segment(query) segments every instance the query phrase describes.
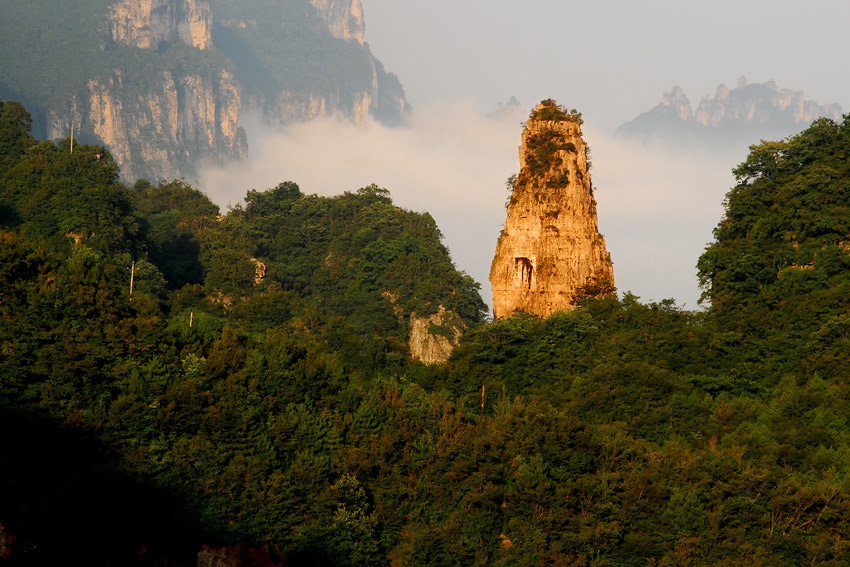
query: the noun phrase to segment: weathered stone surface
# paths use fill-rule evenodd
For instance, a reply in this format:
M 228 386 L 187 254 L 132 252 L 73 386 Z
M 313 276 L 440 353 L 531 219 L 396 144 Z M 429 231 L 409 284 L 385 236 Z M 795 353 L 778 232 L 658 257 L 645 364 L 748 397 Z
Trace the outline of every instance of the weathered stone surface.
M 493 308 L 495 317 L 505 317 L 520 311 L 546 316 L 556 311 L 572 309 L 580 297 L 612 292 L 614 278 L 611 260 L 597 226 L 596 204 L 588 171 L 587 150 L 581 131 L 581 120 L 578 114 L 566 114 L 552 101 L 545 101 L 535 109 L 525 126 L 520 149 L 520 172 L 515 182 L 504 228 L 498 242 L 490 273 L 493 296 Z
M 436 313 L 426 317 L 419 317 L 415 312 L 410 315 L 410 331 L 409 346 L 412 357 L 428 364 L 445 362 L 450 356 L 454 348 L 458 344 L 462 331 L 463 324 L 455 313 L 448 311 L 441 305 Z
M 91 80 L 88 85 L 88 100 L 74 107 L 82 118 L 110 149 L 125 178 L 134 179 L 143 174 L 155 181 L 179 177 L 183 172 L 180 166 L 189 161 L 225 162 L 234 158 L 247 159 L 247 147 L 245 135 L 240 123 L 241 101 L 238 85 L 230 72 L 222 69 L 217 77 L 210 78 L 192 74 L 174 77 L 169 71 L 161 71 L 158 86 L 150 90 L 140 91 L 125 87 L 122 73 L 117 71 L 114 76 L 105 81 Z M 50 119 L 49 137 L 63 136 L 65 124 L 63 116 L 57 114 Z M 142 164 L 148 165 L 146 172 L 135 169 Z
M 111 6 L 110 29 L 115 42 L 145 49 L 157 49 L 163 44 L 180 39 L 188 45 L 202 49 L 211 47 L 212 13 L 208 2 L 201 0 L 125 0 Z

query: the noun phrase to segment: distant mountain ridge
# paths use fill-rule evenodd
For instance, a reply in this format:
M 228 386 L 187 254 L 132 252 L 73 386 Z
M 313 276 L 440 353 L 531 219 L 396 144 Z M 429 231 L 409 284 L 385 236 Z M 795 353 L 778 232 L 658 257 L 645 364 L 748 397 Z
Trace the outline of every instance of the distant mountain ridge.
M 763 83 L 749 83 L 743 76 L 738 79 L 737 87 L 731 89 L 721 82 L 713 97 L 703 96 L 695 110 L 682 89 L 676 86 L 662 96 L 662 100 L 657 106 L 616 129 L 619 136 L 647 141 L 652 140 L 666 140 L 679 143 L 684 142 L 693 144 L 744 141 L 755 143 L 761 138 L 781 138 L 802 130 L 817 118 L 822 117 L 841 120 L 842 108 L 834 103 L 822 105 L 806 98 L 803 92 L 789 89 L 779 89 L 773 79 Z
M 247 0 L 237 3 L 220 0 L 80 0 L 72 4 L 41 0 L 6 5 L 0 25 L 0 99 L 19 100 L 32 112 L 36 136 L 48 138 L 68 137 L 72 124 L 80 141 L 106 144 L 129 181 L 142 177 L 158 180 L 195 175 L 198 163 L 223 163 L 247 158 L 247 142 L 240 117 L 247 110 L 260 112 L 269 122 L 281 124 L 311 119 L 320 115 L 342 115 L 360 123 L 370 116 L 390 124 L 402 121 L 406 108 L 404 92 L 396 76 L 386 72 L 364 41 L 363 9 L 360 0 Z

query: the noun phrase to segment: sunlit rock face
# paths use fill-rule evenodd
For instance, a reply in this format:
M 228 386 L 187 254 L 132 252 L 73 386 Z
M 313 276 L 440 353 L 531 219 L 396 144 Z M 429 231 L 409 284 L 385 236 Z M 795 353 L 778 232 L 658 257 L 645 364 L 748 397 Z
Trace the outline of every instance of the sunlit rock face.
M 246 112 L 257 115 L 270 125 L 282 127 L 320 117 L 336 117 L 364 125 L 373 119 L 388 125 L 403 124 L 407 108 L 403 87 L 396 76 L 386 71 L 364 41 L 365 26 L 362 0 L 243 0 L 105 0 L 101 3 L 84 3 L 92 13 L 77 26 L 55 26 L 52 19 L 41 26 L 46 30 L 52 26 L 62 41 L 44 43 L 43 54 L 25 53 L 20 56 L 56 59 L 56 45 L 79 43 L 87 49 L 76 54 L 71 78 L 50 86 L 61 95 L 46 97 L 43 89 L 35 88 L 29 72 L 20 71 L 8 81 L 10 87 L 24 91 L 19 98 L 37 118 L 35 126 L 37 137 L 62 138 L 72 133 L 78 142 L 104 144 L 116 159 L 124 181 L 132 182 L 142 177 L 154 181 L 177 178 L 197 179 L 199 170 L 210 164 L 225 165 L 247 161 L 247 137 L 241 122 Z M 79 17 L 73 3 L 57 3 L 54 16 L 71 20 Z M 80 42 L 79 33 L 90 35 L 91 42 Z M 34 6 L 32 20 L 41 21 Z M 4 85 L 7 69 L 1 70 Z M 24 63 L 21 68 L 37 67 Z
M 192 172 L 193 164 L 200 162 L 222 163 L 246 160 L 247 144 L 240 120 L 242 104 L 240 86 L 228 68 L 211 69 L 209 73 L 161 69 L 152 77 L 126 79 L 122 68 L 116 68 L 111 76 L 88 80 L 85 91 L 77 94 L 71 105 L 71 117 L 100 139 L 111 151 L 127 181 L 144 176 L 156 180 L 180 177 Z M 114 42 L 145 50 L 159 50 L 176 41 L 204 51 L 212 46 L 212 10 L 207 0 L 124 0 L 109 7 L 109 28 Z M 61 137 L 66 127 L 67 118 L 65 109 L 48 113 L 48 136 Z
M 248 156 L 245 135 L 240 123 L 241 101 L 238 85 L 230 72 L 222 68 L 217 75 L 209 76 L 190 73 L 180 76 L 164 70 L 158 74 L 159 81 L 151 82 L 149 89 L 127 88 L 120 70 L 107 80 L 89 80 L 87 96 L 74 100 L 72 109 L 81 116 L 85 116 L 93 132 L 107 145 L 121 168 L 123 177 L 130 179 L 146 176 L 156 180 L 178 177 L 183 173 L 181 166 L 193 160 L 202 159 L 212 162 L 224 162 L 236 159 L 244 160 Z M 49 135 L 56 138 L 62 135 L 65 116 L 54 112 L 49 118 Z
M 598 232 L 596 206 L 588 171 L 587 148 L 581 134 L 581 117 L 575 113 L 566 113 L 552 101 L 544 101 L 534 110 L 523 131 L 520 149 L 520 172 L 515 181 L 504 228 L 498 242 L 490 273 L 494 314 L 497 318 L 509 316 L 518 311 L 545 316 L 557 311 L 573 309 L 580 298 L 611 292 L 613 288 L 613 267 L 602 236 Z

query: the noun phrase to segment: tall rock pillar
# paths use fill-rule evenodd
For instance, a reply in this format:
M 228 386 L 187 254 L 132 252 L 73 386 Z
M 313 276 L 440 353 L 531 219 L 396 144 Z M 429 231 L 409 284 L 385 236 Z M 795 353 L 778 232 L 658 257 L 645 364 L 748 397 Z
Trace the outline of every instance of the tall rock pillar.
M 520 148 L 520 172 L 514 181 L 504 229 L 499 239 L 490 272 L 494 314 L 497 318 L 509 316 L 519 310 L 543 316 L 559 311 L 573 309 L 580 298 L 612 293 L 614 281 L 612 263 L 603 238 L 598 232 L 596 206 L 588 171 L 587 148 L 581 133 L 582 118 L 575 111 L 567 112 L 550 99 L 537 106 L 526 123 Z

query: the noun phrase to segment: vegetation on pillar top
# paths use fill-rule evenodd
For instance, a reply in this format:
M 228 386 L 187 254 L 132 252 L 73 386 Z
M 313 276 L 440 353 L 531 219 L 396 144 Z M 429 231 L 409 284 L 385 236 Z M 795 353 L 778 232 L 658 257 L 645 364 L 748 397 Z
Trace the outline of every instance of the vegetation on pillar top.
M 550 121 L 567 121 L 576 123 L 581 126 L 583 122 L 581 113 L 574 109 L 569 109 L 556 103 L 553 99 L 547 99 L 542 101 L 531 113 L 529 117 L 530 120 Z

